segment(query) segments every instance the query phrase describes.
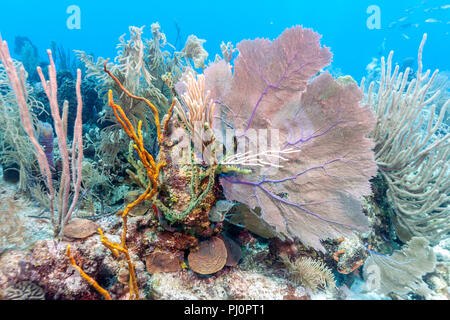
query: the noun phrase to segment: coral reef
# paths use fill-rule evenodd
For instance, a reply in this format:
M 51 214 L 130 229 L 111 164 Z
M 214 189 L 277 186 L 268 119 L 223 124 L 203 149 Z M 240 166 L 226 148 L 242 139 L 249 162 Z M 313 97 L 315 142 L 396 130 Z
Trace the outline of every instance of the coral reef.
M 48 82 L 40 66 L 36 70 L 42 84 L 30 87 L 22 64 L 10 58 L 8 45 L 0 39 L 0 132 L 1 171 L 0 180 L 0 299 L 138 300 L 149 299 L 340 299 L 369 294 L 391 299 L 434 298 L 448 295 L 448 263 L 450 249 L 445 241 L 448 231 L 447 135 L 443 120 L 448 103 L 438 90 L 446 84 L 432 86 L 436 73 L 428 81 L 429 72 L 422 74 L 421 57 L 424 41 L 419 50 L 419 69 L 414 77 L 392 69 L 392 53 L 381 67 L 381 82 L 371 84 L 364 101 L 364 84 L 359 88 L 351 76 L 334 77 L 326 71 L 332 56 L 329 48 L 320 45 L 320 35 L 299 25 L 288 29 L 274 40 L 258 39 L 220 45 L 222 55 L 208 64 L 204 41 L 191 34 L 181 52 L 170 45 L 158 22 L 151 25 L 151 39 L 144 39 L 144 28 L 132 27 L 119 39 L 118 52 L 114 62 L 78 51 L 78 58 L 85 64 L 85 86 L 80 68 L 74 75 L 70 52 L 52 45 L 61 71 L 57 72 L 53 53 L 49 50 Z M 435 118 L 432 102 L 439 98 L 440 115 Z M 16 169 L 20 185 L 4 184 L 1 180 L 13 181 Z M 24 52 L 33 52 L 30 42 L 24 40 Z M 39 111 L 50 110 L 51 119 Z

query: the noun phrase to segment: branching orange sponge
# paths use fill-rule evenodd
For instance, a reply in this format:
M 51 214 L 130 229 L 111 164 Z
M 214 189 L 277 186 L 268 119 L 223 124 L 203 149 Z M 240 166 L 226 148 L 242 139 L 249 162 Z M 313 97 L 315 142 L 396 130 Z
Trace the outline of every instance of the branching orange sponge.
M 135 269 L 133 264 L 128 250 L 126 246 L 117 243 L 113 243 L 108 240 L 104 235 L 100 227 L 98 230 L 101 236 L 101 241 L 104 246 L 110 249 L 113 254 L 117 257 L 119 256 L 119 252 L 125 254 L 128 266 L 129 274 L 129 285 L 130 299 L 139 300 L 139 292 L 136 278 Z
M 113 109 L 114 115 L 125 131 L 135 144 L 133 146 L 146 170 L 149 180 L 149 184 L 144 193 L 133 202 L 127 205 L 121 216 L 123 221 L 123 230 L 120 244 L 110 242 L 104 235 L 101 229 L 98 230 L 101 236 L 101 241 L 104 246 L 111 250 L 114 256 L 118 258 L 120 253 L 124 254 L 127 261 L 129 272 L 129 281 L 130 299 L 139 299 L 139 291 L 136 278 L 135 269 L 133 264 L 126 244 L 127 228 L 127 218 L 129 213 L 135 206 L 139 205 L 142 201 L 152 199 L 158 189 L 158 179 L 161 168 L 165 166 L 164 155 L 162 143 L 163 139 L 158 109 L 148 100 L 142 97 L 136 96 L 129 92 L 111 72 L 106 67 L 107 59 L 104 69 L 126 94 L 134 99 L 145 102 L 153 113 L 157 130 L 157 135 L 160 151 L 158 162 L 156 162 L 152 155 L 145 149 L 142 132 L 142 121 L 139 120 L 137 132 L 121 107 L 114 103 L 112 90 L 109 90 L 108 95 L 109 106 Z M 70 246 L 68 246 L 67 254 L 73 264 L 84 278 L 95 287 L 97 291 L 104 295 L 108 299 L 112 299 L 104 289 L 100 287 L 96 281 L 83 272 L 81 268 L 77 266 L 74 260 L 70 255 Z M 168 127 L 168 123 L 172 115 L 176 99 L 174 98 L 162 128 L 166 133 Z
M 104 296 L 106 300 L 112 300 L 111 297 L 108 292 L 104 289 L 92 278 L 83 271 L 76 263 L 70 251 L 71 247 L 69 244 L 67 247 L 66 254 L 68 258 L 69 258 L 72 265 L 81 275 L 84 279 L 92 285 L 98 292 Z

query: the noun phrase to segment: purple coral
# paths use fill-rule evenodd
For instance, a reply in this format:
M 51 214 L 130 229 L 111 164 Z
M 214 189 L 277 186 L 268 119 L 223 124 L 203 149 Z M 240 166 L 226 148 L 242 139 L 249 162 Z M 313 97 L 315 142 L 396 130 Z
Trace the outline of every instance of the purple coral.
M 260 211 L 262 219 L 273 227 L 281 238 L 298 238 L 306 245 L 323 250 L 320 239 L 335 238 L 352 234 L 353 230 L 365 230 L 368 222 L 361 209 L 359 197 L 370 194 L 369 179 L 377 173 L 372 149 L 374 144 L 367 136 L 375 122 L 372 113 L 366 106 L 361 106 L 362 93 L 353 81 L 336 80 L 326 73 L 313 78 L 321 69 L 330 63 L 331 55 L 329 49 L 319 45 L 320 34 L 298 26 L 287 30 L 272 42 L 266 39 L 246 40 L 236 45 L 240 53 L 236 60 L 233 74 L 228 83 L 214 81 L 214 76 L 227 75 L 227 63 L 214 64 L 210 67 L 212 71 L 205 70 L 207 89 L 216 94 L 213 98 L 229 111 L 227 116 L 221 115 L 223 122 L 233 123 L 237 144 L 257 144 L 248 133 L 252 129 L 278 129 L 282 150 L 295 147 L 299 152 L 287 154 L 282 168 L 253 168 L 253 174 L 232 177 L 224 176 L 221 181 L 228 199 L 243 203 L 255 211 Z

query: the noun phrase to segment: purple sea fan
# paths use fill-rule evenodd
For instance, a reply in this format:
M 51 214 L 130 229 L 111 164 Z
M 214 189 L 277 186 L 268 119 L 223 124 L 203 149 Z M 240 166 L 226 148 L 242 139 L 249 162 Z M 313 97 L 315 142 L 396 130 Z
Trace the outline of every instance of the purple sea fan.
M 376 174 L 377 167 L 374 160 L 372 140 L 367 137 L 375 121 L 370 108 L 361 105 L 362 93 L 354 82 L 346 78 L 335 80 L 328 72 L 313 78 L 321 69 L 330 63 L 331 55 L 329 49 L 319 45 L 320 34 L 298 26 L 287 30 L 272 42 L 264 39 L 246 40 L 237 45 L 239 52 L 230 83 L 221 83 L 208 78 L 208 73 L 212 76 L 220 74 L 217 64 L 212 65 L 214 72 L 205 71 L 207 89 L 221 94 L 214 97 L 223 121 L 234 127 L 237 144 L 258 144 L 248 133 L 253 129 L 278 129 L 281 149 L 296 148 L 298 152 L 283 155 L 287 160 L 282 163 L 282 168 L 273 167 L 253 168 L 252 175 L 224 176 L 221 180 L 227 199 L 245 204 L 254 212 L 259 212 L 262 220 L 273 227 L 276 234 L 281 238 L 299 238 L 304 244 L 323 251 L 320 240 L 352 235 L 353 230 L 367 230 L 368 222 L 361 209 L 360 197 L 370 193 L 369 179 Z M 223 74 L 227 73 L 226 64 L 222 64 Z M 227 116 L 222 115 L 225 108 Z

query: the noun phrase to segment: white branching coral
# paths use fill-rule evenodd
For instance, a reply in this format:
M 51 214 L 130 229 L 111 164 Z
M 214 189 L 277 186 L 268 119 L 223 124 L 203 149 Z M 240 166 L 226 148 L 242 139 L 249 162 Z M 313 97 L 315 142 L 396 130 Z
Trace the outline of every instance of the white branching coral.
M 430 76 L 430 69 L 423 74 L 422 55 L 423 48 L 426 38 L 425 34 L 420 46 L 418 56 L 418 68 L 415 79 L 408 83 L 408 77 L 411 71 L 408 67 L 403 74 L 397 65 L 392 74 L 392 61 L 393 51 L 389 54 L 387 65 L 382 57 L 381 76 L 381 82 L 377 93 L 373 94 L 374 83 L 372 82 L 368 91 L 368 103 L 375 110 L 377 123 L 372 135 L 376 143 L 375 150 L 375 157 L 380 170 L 388 185 L 388 198 L 394 205 L 396 213 L 395 221 L 398 235 L 403 241 L 407 241 L 412 236 L 423 236 L 432 242 L 437 242 L 448 234 L 450 230 L 450 210 L 449 206 L 450 196 L 449 162 L 450 158 L 450 135 L 443 130 L 443 120 L 450 100 L 446 101 L 443 105 L 438 116 L 435 116 L 435 99 L 440 95 L 439 91 L 430 94 L 430 89 L 436 77 L 438 69 Z

